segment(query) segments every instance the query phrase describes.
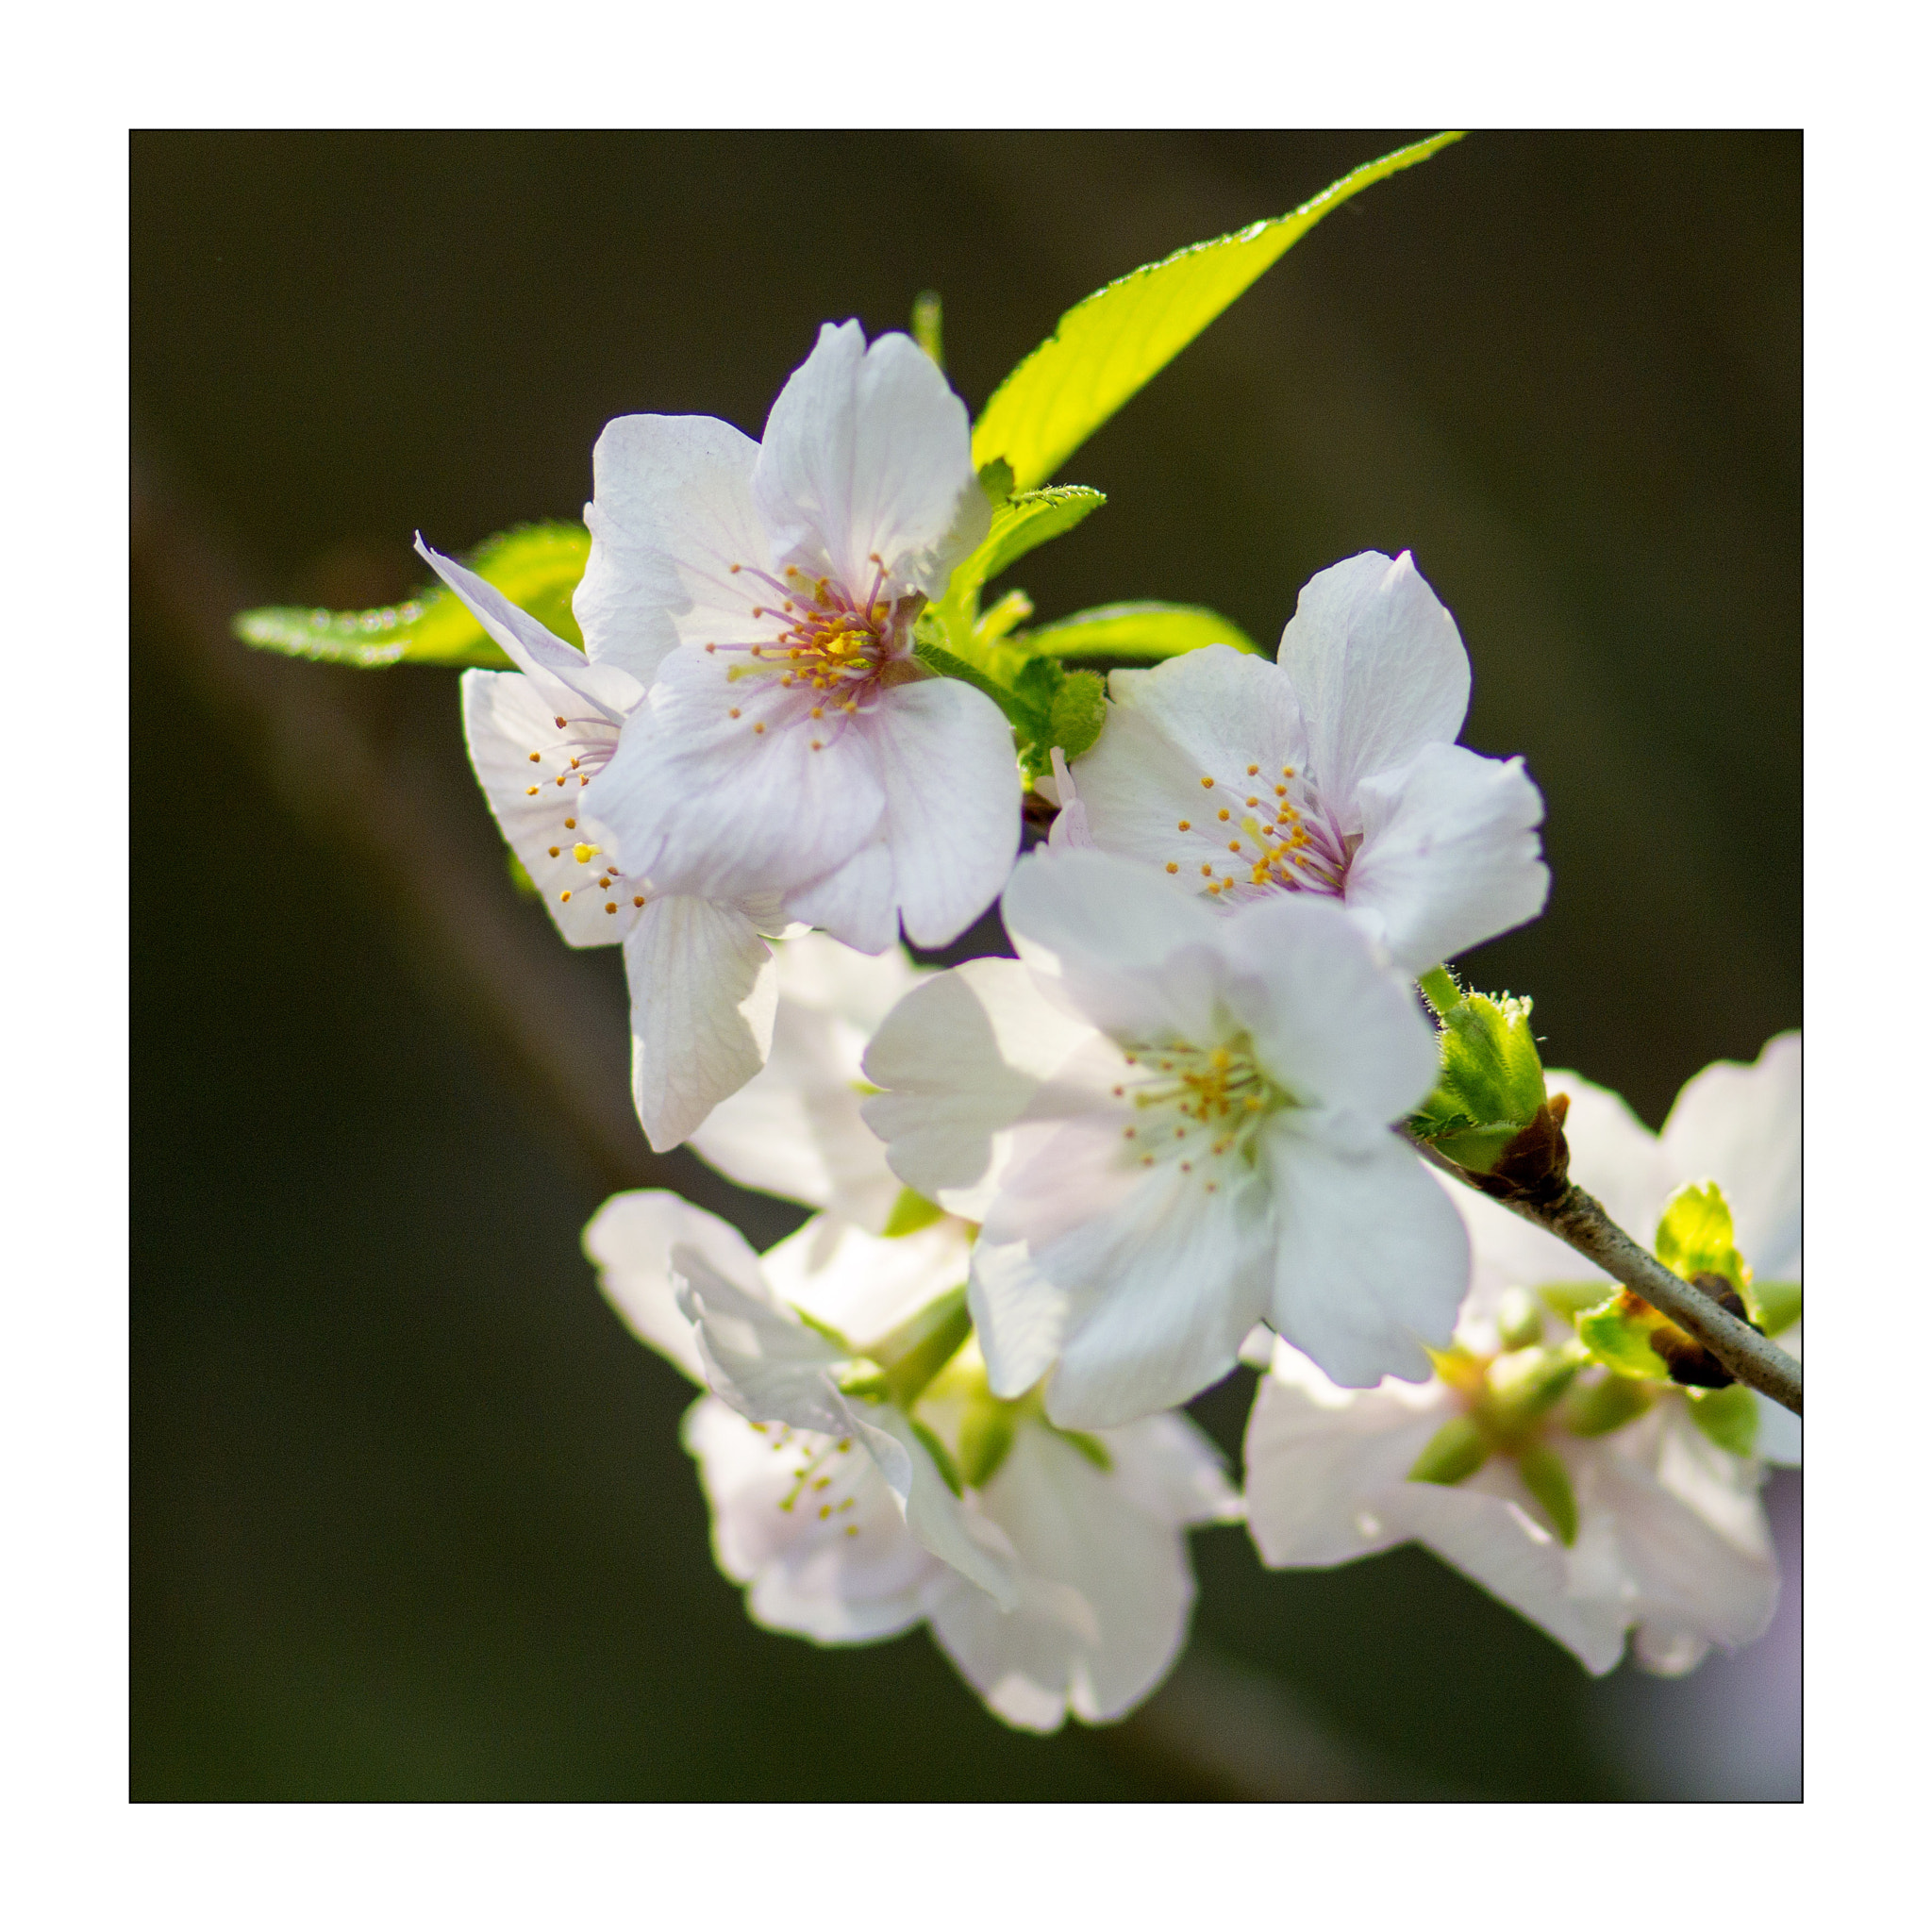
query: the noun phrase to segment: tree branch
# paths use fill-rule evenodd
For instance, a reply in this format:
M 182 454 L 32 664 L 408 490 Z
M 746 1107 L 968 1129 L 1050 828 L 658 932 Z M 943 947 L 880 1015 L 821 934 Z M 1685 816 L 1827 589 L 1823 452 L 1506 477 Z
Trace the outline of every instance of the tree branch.
M 1802 1366 L 1773 1341 L 1720 1306 L 1716 1301 L 1669 1270 L 1623 1230 L 1593 1196 L 1572 1181 L 1546 1203 L 1527 1197 L 1490 1197 L 1565 1241 L 1698 1341 L 1736 1378 L 1802 1417 Z M 1470 1174 L 1425 1143 L 1413 1142 L 1434 1166 L 1474 1188 Z

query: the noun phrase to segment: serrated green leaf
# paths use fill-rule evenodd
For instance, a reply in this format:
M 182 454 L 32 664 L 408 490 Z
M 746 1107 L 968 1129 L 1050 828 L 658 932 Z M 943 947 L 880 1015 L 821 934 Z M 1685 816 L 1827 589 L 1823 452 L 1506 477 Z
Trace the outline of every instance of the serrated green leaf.
M 1053 335 L 1017 366 L 993 395 L 974 430 L 972 453 L 975 466 L 1003 456 L 1012 466 L 1017 487 L 1027 491 L 1046 481 L 1074 451 L 1324 215 L 1374 183 L 1428 158 L 1461 136 L 1442 133 L 1359 167 L 1292 212 L 1187 248 L 1110 283 L 1064 314 Z
M 1742 1292 L 1752 1318 L 1767 1336 L 1775 1336 L 1798 1322 L 1802 1315 L 1802 1285 L 1795 1282 L 1753 1280 Z
M 376 669 L 402 662 L 508 669 L 511 663 L 459 600 L 439 584 L 423 590 L 400 605 L 350 613 L 276 606 L 240 613 L 233 621 L 234 634 L 251 645 L 314 659 Z M 588 558 L 591 536 L 581 524 L 545 523 L 519 526 L 487 541 L 467 558 L 470 567 L 565 641 L 581 648 L 582 639 L 570 603 Z
M 1618 1374 L 1642 1380 L 1667 1380 L 1670 1373 L 1665 1362 L 1650 1345 L 1650 1337 L 1661 1317 L 1625 1291 L 1614 1290 L 1605 1301 L 1576 1317 L 1577 1336 L 1594 1357 Z
M 1741 1293 L 1747 1277 L 1743 1260 L 1736 1247 L 1731 1213 L 1720 1189 L 1714 1182 L 1688 1183 L 1676 1191 L 1666 1203 L 1657 1231 L 1655 1249 L 1659 1261 L 1687 1280 L 1704 1273 L 1721 1275 Z
M 1052 702 L 1049 723 L 1050 746 L 1058 746 L 1070 763 L 1090 750 L 1101 733 L 1106 718 L 1105 684 L 1099 674 L 1091 671 L 1076 671 L 1067 675 Z
M 995 509 L 989 536 L 961 569 L 977 568 L 975 588 L 996 578 L 1023 556 L 1041 544 L 1069 531 L 1108 500 L 1102 492 L 1081 486 L 1056 486 L 1009 497 Z
M 1265 655 L 1233 622 L 1204 607 L 1144 601 L 1103 606 L 1081 611 L 1024 633 L 1025 648 L 1067 660 L 1086 658 L 1160 660 L 1215 643 L 1225 643 L 1245 654 Z
M 1691 1419 L 1709 1441 L 1727 1453 L 1746 1457 L 1755 1452 L 1760 1416 L 1754 1391 L 1740 1382 L 1727 1388 L 1715 1391 L 1693 1390 L 1689 1391 Z

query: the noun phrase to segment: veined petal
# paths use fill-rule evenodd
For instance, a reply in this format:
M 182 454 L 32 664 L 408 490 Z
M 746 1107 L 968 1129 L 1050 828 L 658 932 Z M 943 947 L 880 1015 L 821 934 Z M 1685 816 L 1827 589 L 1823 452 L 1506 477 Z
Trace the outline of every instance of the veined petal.
M 885 797 L 893 893 L 908 937 L 917 945 L 935 947 L 949 943 L 992 903 L 1006 882 L 1019 846 L 1021 787 L 1010 727 L 995 705 L 981 692 L 954 678 L 930 678 L 891 688 L 882 695 L 876 714 L 860 724 L 873 741 Z
M 973 471 L 968 414 L 934 362 L 904 334 L 882 335 L 868 350 L 858 322 L 824 325 L 810 358 L 791 376 L 768 418 L 753 485 L 776 561 L 795 564 L 809 575 L 827 574 L 859 598 L 872 587 L 880 558 L 890 574 L 886 594 L 942 595 L 955 565 L 983 539 L 991 525 L 991 508 Z
M 864 1056 L 865 1077 L 886 1091 L 862 1103 L 862 1116 L 887 1144 L 889 1164 L 905 1184 L 957 1213 L 978 1219 L 990 1198 L 997 1137 L 1023 1115 L 1053 1076 L 1093 1035 L 1092 1028 L 1048 1002 L 1030 971 L 1017 960 L 976 959 L 923 982 L 893 1008 Z
M 1285 763 L 1299 770 L 1307 757 L 1304 723 L 1294 689 L 1278 665 L 1223 644 L 1213 644 L 1144 670 L 1115 670 L 1108 686 L 1120 716 L 1132 715 L 1152 728 L 1190 768 L 1198 791 L 1202 776 L 1239 787 L 1252 765 L 1271 780 Z M 1078 764 L 1083 783 L 1089 763 L 1101 755 L 1108 735 L 1105 730 L 1091 753 Z
M 1390 1135 L 1342 1148 L 1302 1127 L 1292 1110 L 1277 1115 L 1261 1130 L 1261 1151 L 1273 1183 L 1276 1241 L 1271 1323 L 1341 1387 L 1370 1388 L 1387 1374 L 1419 1382 L 1432 1373 L 1424 1348 L 1446 1348 L 1469 1278 L 1469 1241 L 1457 1210 L 1411 1149 Z
M 1454 741 L 1466 715 L 1471 682 L 1468 659 L 1453 619 L 1405 553 L 1393 559 L 1373 550 L 1335 565 L 1314 576 L 1299 594 L 1296 612 L 1284 631 L 1276 658 L 1301 701 L 1315 783 L 1344 833 L 1360 830 L 1354 796 L 1361 779 L 1408 763 L 1426 743 Z
M 982 1508 L 1009 1537 L 1022 1563 L 1018 1607 L 1003 1618 L 985 1598 L 956 1590 L 940 1591 L 929 1614 L 935 1637 L 961 1673 L 1001 1717 L 1020 1727 L 1043 1732 L 1058 1729 L 1069 1707 L 1088 1724 L 1117 1719 L 1144 1698 L 1170 1670 L 1184 1641 L 1194 1588 L 1184 1539 L 1174 1527 L 1145 1513 L 1124 1486 L 1091 1465 L 1066 1441 L 1034 1425 L 1022 1428 L 1008 1457 L 980 1497 Z
M 584 794 L 584 805 L 612 831 L 627 872 L 649 876 L 666 891 L 735 898 L 765 891 L 786 893 L 836 869 L 876 836 L 885 802 L 871 744 L 860 732 L 815 729 L 801 697 L 768 678 L 731 682 L 728 662 L 697 649 L 680 650 L 667 658 L 646 705 L 626 723 L 614 757 Z
M 1274 1369 L 1260 1379 L 1245 1434 L 1243 1454 L 1249 1530 L 1264 1563 L 1270 1567 L 1331 1567 L 1393 1546 L 1411 1535 L 1407 1517 L 1391 1523 L 1384 1507 L 1385 1494 L 1404 1482 L 1415 1459 L 1454 1407 L 1447 1387 L 1436 1380 L 1418 1386 L 1388 1381 L 1374 1390 L 1340 1390 L 1308 1359 L 1277 1341 Z
M 760 1070 L 770 1047 L 776 1001 L 776 975 L 771 953 L 745 914 L 731 905 L 707 899 L 671 895 L 650 899 L 624 944 L 631 997 L 632 1082 L 634 1103 L 654 1150 L 662 1152 L 687 1139 L 720 1101 L 740 1089 Z
M 1537 917 L 1548 897 L 1549 876 L 1535 828 L 1543 819 L 1542 798 L 1519 760 L 1488 759 L 1456 743 L 1426 744 L 1406 768 L 1368 775 L 1357 790 L 1364 837 L 1346 875 L 1345 904 L 1387 947 L 1396 966 L 1414 974 Z
M 730 425 L 707 416 L 632 415 L 612 420 L 600 435 L 593 455 L 593 499 L 584 513 L 592 536 L 591 554 L 572 604 L 591 658 L 624 666 L 645 686 L 654 680 L 666 656 L 681 641 L 728 641 L 754 635 L 749 610 L 763 601 L 767 587 L 755 577 L 732 573 L 732 564 L 763 570 L 770 562 L 766 537 L 752 502 L 751 478 L 758 445 Z
M 1375 1127 L 1402 1117 L 1426 1095 L 1436 1079 L 1439 1049 L 1410 989 L 1391 972 L 1354 923 L 1333 904 L 1303 895 L 1284 895 L 1245 905 L 1214 924 L 1220 948 L 1233 969 L 1226 1002 L 1250 1034 L 1259 1064 L 1305 1108 L 1321 1108 Z
M 643 684 L 619 664 L 593 662 L 511 602 L 478 575 L 430 548 L 418 533 L 415 548 L 520 669 L 537 682 L 545 701 L 567 712 L 580 708 L 584 701 L 595 706 L 609 722 L 617 723 L 636 708 L 643 695 Z M 579 703 L 571 707 L 561 701 L 574 694 Z
M 897 944 L 899 930 L 891 847 L 883 837 L 866 844 L 826 874 L 794 889 L 787 897 L 786 908 L 791 916 L 824 930 L 838 941 L 860 953 L 881 954 Z
M 620 1193 L 606 1201 L 582 1232 L 584 1252 L 599 1269 L 599 1286 L 616 1311 L 637 1336 L 701 1386 L 706 1378 L 691 1322 L 677 1306 L 671 1258 L 673 1249 L 682 1243 L 699 1252 L 722 1277 L 750 1293 L 759 1292 L 759 1260 L 735 1227 L 664 1190 L 644 1190 Z
M 1682 1089 L 1662 1128 L 1662 1147 L 1675 1181 L 1716 1179 L 1731 1209 L 1738 1245 L 1754 1271 L 1764 1279 L 1802 1279 L 1802 1035 L 1788 1031 L 1768 1041 L 1755 1064 L 1718 1061 L 1700 1072 Z
M 568 944 L 579 947 L 619 942 L 626 936 L 637 917 L 644 887 L 601 863 L 609 835 L 584 811 L 579 776 L 599 766 L 616 741 L 617 730 L 597 708 L 551 679 L 471 669 L 460 679 L 464 731 L 473 767 L 502 834 L 534 883 L 546 911 Z
M 783 1441 L 708 1394 L 687 1410 L 680 1436 L 695 1460 L 712 1517 L 712 1546 L 720 1570 L 734 1582 L 749 1586 L 748 1612 L 760 1626 L 805 1636 L 822 1644 L 867 1642 L 898 1634 L 924 1619 L 923 1594 L 941 1567 L 908 1531 L 898 1501 L 872 1457 L 808 1435 Z M 805 1471 L 822 1460 L 833 1479 L 824 1491 Z

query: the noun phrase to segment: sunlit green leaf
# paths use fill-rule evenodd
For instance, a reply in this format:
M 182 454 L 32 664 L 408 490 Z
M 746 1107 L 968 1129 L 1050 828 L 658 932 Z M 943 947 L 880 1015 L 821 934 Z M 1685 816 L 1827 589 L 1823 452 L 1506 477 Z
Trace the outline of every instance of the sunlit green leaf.
M 315 659 L 375 668 L 405 662 L 508 669 L 511 663 L 458 598 L 437 584 L 396 606 L 350 613 L 278 606 L 240 613 L 233 622 L 236 635 L 251 645 Z M 588 530 L 578 524 L 546 523 L 520 526 L 486 541 L 467 560 L 472 568 L 567 642 L 583 645 L 570 602 L 587 562 L 591 540 Z
M 1601 1304 L 1577 1317 L 1577 1335 L 1592 1356 L 1620 1374 L 1652 1381 L 1669 1379 L 1668 1365 L 1651 1346 L 1651 1338 L 1663 1319 L 1641 1300 L 1624 1291 L 1615 1291 Z
M 1044 542 L 1066 533 L 1107 501 L 1102 491 L 1069 484 L 1012 495 L 995 509 L 989 536 L 961 569 L 977 569 L 975 588 L 999 576 L 1021 557 Z
M 1054 334 L 1014 369 L 991 400 L 974 432 L 973 458 L 976 466 L 1002 456 L 1011 464 L 1017 488 L 1027 491 L 1046 481 L 1074 450 L 1325 214 L 1374 183 L 1431 156 L 1460 136 L 1442 133 L 1359 167 L 1292 212 L 1187 248 L 1112 282 L 1065 313 Z
M 1760 1419 L 1758 1407 L 1753 1391 L 1741 1383 L 1719 1391 L 1689 1391 L 1691 1419 L 1714 1444 L 1735 1456 L 1747 1457 L 1754 1453 Z
M 1023 641 L 1026 649 L 1063 658 L 1162 659 L 1221 642 L 1247 654 L 1262 655 L 1253 641 L 1229 620 L 1204 607 L 1146 601 L 1116 604 L 1090 608 L 1026 632 Z
M 1795 1282 L 1754 1280 L 1744 1289 L 1744 1298 L 1753 1319 L 1766 1335 L 1775 1336 L 1795 1324 L 1802 1316 L 1802 1285 Z
M 1664 1265 L 1688 1280 L 1701 1274 L 1719 1274 L 1741 1292 L 1745 1278 L 1743 1260 L 1735 1245 L 1732 1217 L 1722 1191 L 1714 1182 L 1685 1184 L 1667 1201 L 1657 1231 L 1656 1253 Z

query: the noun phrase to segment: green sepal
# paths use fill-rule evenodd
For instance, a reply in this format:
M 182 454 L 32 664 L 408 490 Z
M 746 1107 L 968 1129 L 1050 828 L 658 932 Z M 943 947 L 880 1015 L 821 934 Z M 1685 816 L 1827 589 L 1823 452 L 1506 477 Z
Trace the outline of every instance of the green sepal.
M 1113 1467 L 1113 1459 L 1107 1446 L 1096 1437 L 1083 1432 L 1055 1427 L 1053 1432 L 1071 1446 L 1094 1467 L 1104 1473 L 1109 1473 Z
M 958 1471 L 965 1485 L 974 1489 L 981 1489 L 992 1478 L 1011 1449 L 1016 1432 L 1016 1405 L 988 1396 L 970 1403 L 961 1423 L 958 1441 Z
M 882 1366 L 891 1398 L 908 1412 L 920 1395 L 959 1350 L 973 1330 L 964 1284 L 928 1304 L 887 1336 L 870 1345 L 868 1355 Z
M 1557 1350 L 1532 1346 L 1497 1357 L 1488 1368 L 1481 1403 L 1483 1419 L 1494 1434 L 1507 1440 L 1520 1435 L 1559 1402 L 1587 1358 L 1584 1351 L 1574 1341 Z
M 1608 1373 L 1588 1382 L 1573 1385 L 1557 1414 L 1557 1424 L 1578 1438 L 1594 1439 L 1613 1432 L 1649 1410 L 1656 1394 L 1648 1382 Z
M 908 1187 L 901 1189 L 881 1232 L 883 1238 L 895 1239 L 909 1235 L 943 1218 L 946 1210 Z
M 1755 1452 L 1760 1418 L 1758 1406 L 1752 1390 L 1740 1382 L 1721 1390 L 1687 1390 L 1691 1419 L 1707 1439 L 1725 1452 L 1744 1458 Z
M 1505 994 L 1495 996 L 1459 989 L 1444 969 L 1439 967 L 1422 977 L 1421 988 L 1438 1016 L 1440 1057 L 1438 1085 L 1408 1123 L 1411 1131 L 1458 1165 L 1475 1174 L 1491 1174 L 1516 1139 L 1539 1121 L 1548 1104 L 1541 1061 L 1530 1025 L 1532 1001 Z
M 521 896 L 535 898 L 541 897 L 541 890 L 512 848 L 505 847 L 508 873 L 513 888 Z
M 968 661 L 949 648 L 938 625 L 930 623 L 927 615 L 922 615 L 914 633 L 913 656 L 921 664 L 937 675 L 957 678 L 973 686 L 992 700 L 1019 729 L 1034 722 L 1030 713 L 1023 709 L 1018 717 L 1014 691 L 981 667 Z
M 1572 1324 L 1583 1313 L 1601 1305 L 1606 1294 L 1615 1292 L 1615 1286 L 1601 1279 L 1595 1281 L 1556 1282 L 1541 1284 L 1537 1291 L 1538 1297 L 1555 1313 Z
M 1057 745 L 1070 763 L 1091 749 L 1099 737 L 1106 720 L 1105 684 L 1100 675 L 1090 670 L 1068 673 L 1052 701 L 1049 717 L 1049 750 Z
M 1652 1382 L 1670 1379 L 1667 1363 L 1651 1346 L 1651 1337 L 1664 1318 L 1626 1291 L 1615 1290 L 1600 1304 L 1580 1314 L 1575 1321 L 1578 1339 L 1593 1357 L 1620 1374 Z
M 1436 153 L 1459 135 L 1444 132 L 1357 169 L 1289 214 L 1187 248 L 1110 283 L 1063 314 L 1053 335 L 1021 362 L 994 392 L 974 431 L 973 461 L 1008 458 L 1022 490 L 1043 484 L 1066 458 L 1324 215 L 1367 187 Z
M 924 1423 L 915 1418 L 908 1418 L 912 1433 L 930 1457 L 949 1489 L 957 1498 L 964 1495 L 960 1473 L 952 1457 L 936 1434 Z
M 376 669 L 402 662 L 503 669 L 515 668 L 458 598 L 436 583 L 398 605 L 360 612 L 274 607 L 239 613 L 232 622 L 235 634 L 250 645 L 313 659 Z M 522 525 L 485 541 L 466 559 L 472 569 L 564 641 L 581 649 L 582 639 L 571 603 L 588 559 L 591 536 L 581 524 L 543 523 Z
M 1560 1541 L 1568 1548 L 1574 1543 L 1578 1524 L 1577 1505 L 1566 1467 L 1555 1451 L 1541 1443 L 1531 1443 L 1518 1453 L 1517 1465 L 1525 1487 L 1546 1513 Z
M 1753 1321 L 1768 1336 L 1775 1336 L 1798 1322 L 1802 1316 L 1802 1284 L 1794 1282 L 1754 1280 L 1744 1287 L 1743 1297 Z
M 1490 1455 L 1491 1446 L 1489 1437 L 1468 1414 L 1457 1414 L 1443 1424 L 1427 1442 L 1407 1473 L 1407 1480 L 1448 1486 L 1456 1486 L 1479 1470 Z
M 1701 1274 L 1719 1274 L 1742 1295 L 1749 1273 L 1735 1244 L 1732 1215 L 1715 1181 L 1682 1185 L 1666 1202 L 1657 1231 L 1655 1249 L 1658 1261 L 1688 1281 Z
M 1027 649 L 1065 659 L 1091 658 L 1124 661 L 1158 661 L 1221 642 L 1247 655 L 1266 656 L 1237 625 L 1208 608 L 1141 600 L 1096 607 L 1025 632 L 1023 641 Z
M 942 305 L 941 296 L 936 291 L 923 291 L 915 298 L 911 308 L 910 326 L 913 339 L 938 367 L 944 369 L 942 336 Z

